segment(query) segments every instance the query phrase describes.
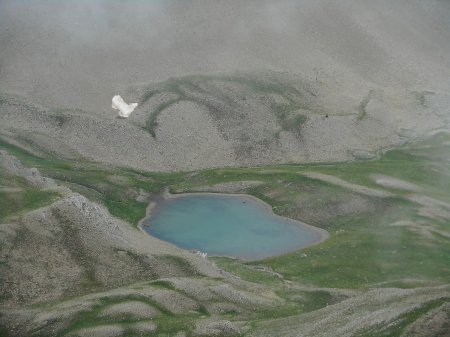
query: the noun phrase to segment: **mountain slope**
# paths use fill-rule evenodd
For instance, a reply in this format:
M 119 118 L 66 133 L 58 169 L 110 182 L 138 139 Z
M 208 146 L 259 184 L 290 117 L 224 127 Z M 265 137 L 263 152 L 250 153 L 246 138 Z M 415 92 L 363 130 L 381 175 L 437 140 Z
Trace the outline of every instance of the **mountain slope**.
M 25 99 L 6 96 L 1 100 L 0 134 L 17 143 L 63 158 L 82 158 L 108 164 L 158 171 L 193 170 L 211 167 L 264 165 L 279 163 L 333 162 L 375 157 L 380 149 L 400 145 L 438 129 L 447 128 L 449 115 L 443 104 L 450 97 L 438 92 L 401 90 L 378 87 L 361 87 L 350 95 L 330 83 L 304 79 L 283 73 L 266 72 L 254 74 L 227 74 L 186 76 L 148 85 L 136 85 L 129 88 L 126 95 L 140 101 L 139 106 L 127 120 L 117 119 L 113 112 L 108 116 L 102 117 L 79 110 L 37 107 L 27 103 Z
M 61 3 L 56 1 L 34 3 L 5 0 L 0 3 L 0 45 L 1 91 L 33 98 L 46 105 L 67 108 L 79 108 L 96 115 L 109 115 L 111 97 L 134 83 L 160 82 L 172 77 L 179 77 L 189 74 L 252 72 L 269 69 L 296 74 L 301 78 L 321 79 L 323 75 L 330 77 L 334 86 L 343 88 L 349 94 L 360 87 L 381 86 L 389 88 L 446 92 L 450 89 L 449 34 L 450 3 L 444 0 L 397 0 L 363 1 L 343 0 L 338 2 L 330 0 L 302 1 L 290 0 L 274 1 L 266 0 L 232 1 L 224 3 L 212 3 L 202 0 L 191 1 L 188 6 L 183 0 L 140 2 L 104 1 L 100 0 Z

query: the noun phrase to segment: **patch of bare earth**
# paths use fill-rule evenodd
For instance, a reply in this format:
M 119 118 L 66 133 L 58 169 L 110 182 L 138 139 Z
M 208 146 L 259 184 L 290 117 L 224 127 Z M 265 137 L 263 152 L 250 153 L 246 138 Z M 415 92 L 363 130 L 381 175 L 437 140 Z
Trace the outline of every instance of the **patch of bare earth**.
M 137 301 L 128 301 L 115 304 L 111 305 L 105 308 L 100 314 L 100 316 L 112 317 L 121 318 L 126 317 L 134 319 L 149 319 L 160 315 L 160 311 L 145 303 Z
M 376 182 L 377 184 L 382 186 L 385 187 L 398 189 L 410 191 L 415 192 L 420 192 L 422 189 L 418 186 L 414 184 L 407 181 L 389 176 L 378 174 L 374 174 L 370 176 L 372 180 Z
M 335 176 L 314 172 L 309 172 L 305 173 L 300 173 L 308 178 L 320 180 L 331 184 L 345 188 L 357 193 L 373 197 L 392 197 L 394 194 L 383 190 L 375 189 L 349 182 Z

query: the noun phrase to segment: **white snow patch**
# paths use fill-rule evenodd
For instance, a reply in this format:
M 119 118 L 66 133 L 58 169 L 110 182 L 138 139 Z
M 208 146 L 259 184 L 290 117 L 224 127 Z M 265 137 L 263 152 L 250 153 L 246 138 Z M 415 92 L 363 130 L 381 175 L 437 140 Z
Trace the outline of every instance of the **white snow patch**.
M 121 96 L 119 95 L 115 95 L 112 99 L 112 108 L 118 110 L 119 110 L 119 116 L 125 118 L 129 117 L 129 116 L 134 110 L 138 105 L 138 103 L 133 103 L 129 104 L 125 103 Z

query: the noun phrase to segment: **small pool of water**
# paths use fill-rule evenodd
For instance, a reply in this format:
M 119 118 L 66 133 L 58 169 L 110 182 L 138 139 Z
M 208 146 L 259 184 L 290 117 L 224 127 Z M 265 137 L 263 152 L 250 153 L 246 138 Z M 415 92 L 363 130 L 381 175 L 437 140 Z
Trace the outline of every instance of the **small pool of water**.
M 195 250 L 206 252 L 210 255 L 231 256 L 246 259 L 258 259 L 281 254 L 308 246 L 322 239 L 324 234 L 313 228 L 292 220 L 274 215 L 267 205 L 249 196 L 239 195 L 188 194 L 162 201 L 152 211 L 150 216 L 143 221 L 143 228 L 150 234 L 158 238 L 172 243 L 184 249 Z

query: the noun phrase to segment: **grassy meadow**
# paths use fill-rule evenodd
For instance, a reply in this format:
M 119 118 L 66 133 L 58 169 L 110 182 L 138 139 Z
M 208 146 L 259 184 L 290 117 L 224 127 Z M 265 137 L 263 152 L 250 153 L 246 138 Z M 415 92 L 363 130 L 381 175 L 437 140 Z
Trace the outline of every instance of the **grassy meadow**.
M 256 196 L 271 205 L 274 212 L 327 230 L 331 236 L 325 241 L 302 250 L 258 261 L 245 261 L 223 257 L 210 258 L 221 268 L 246 280 L 271 287 L 287 303 L 281 308 L 258 312 L 254 318 L 259 320 L 268 318 L 283 317 L 313 311 L 333 303 L 335 299 L 318 288 L 335 288 L 359 290 L 383 287 L 411 288 L 448 283 L 450 279 L 450 235 L 450 160 L 450 135 L 438 134 L 432 138 L 382 153 L 378 160 L 316 165 L 282 165 L 270 167 L 213 169 L 196 172 L 162 173 L 139 171 L 127 168 L 110 167 L 90 162 L 39 157 L 3 141 L 0 142 L 0 148 L 19 158 L 25 166 L 38 168 L 42 175 L 50 177 L 93 200 L 104 204 L 112 214 L 134 226 L 145 216 L 146 201 L 135 201 L 143 190 L 154 196 L 167 187 L 174 193 L 195 192 L 218 184 L 224 185 L 248 181 L 257 182 L 243 192 Z M 38 189 L 25 181 L 2 170 L 0 221 L 5 222 L 10 217 L 50 203 L 60 197 L 56 193 Z M 190 332 L 193 328 L 190 320 L 209 314 L 203 307 L 198 312 L 179 316 L 164 312 L 155 321 L 161 334 L 184 328 Z M 110 303 L 105 298 L 92 309 L 81 314 L 63 333 L 97 324 L 97 314 Z M 376 181 L 380 176 L 398 179 L 396 184 L 381 184 Z M 425 308 L 420 308 L 404 317 L 405 325 Z M 400 326 L 388 331 L 383 336 L 398 336 L 402 330 Z M 143 297 L 125 300 L 146 301 Z M 119 323 L 126 328 L 128 320 Z M 163 282 L 152 286 L 168 286 Z M 324 176 L 339 179 L 329 181 Z M 365 331 L 366 336 L 371 336 L 372 331 Z M 430 302 L 430 309 L 438 304 Z M 408 184 L 404 187 L 398 180 Z

